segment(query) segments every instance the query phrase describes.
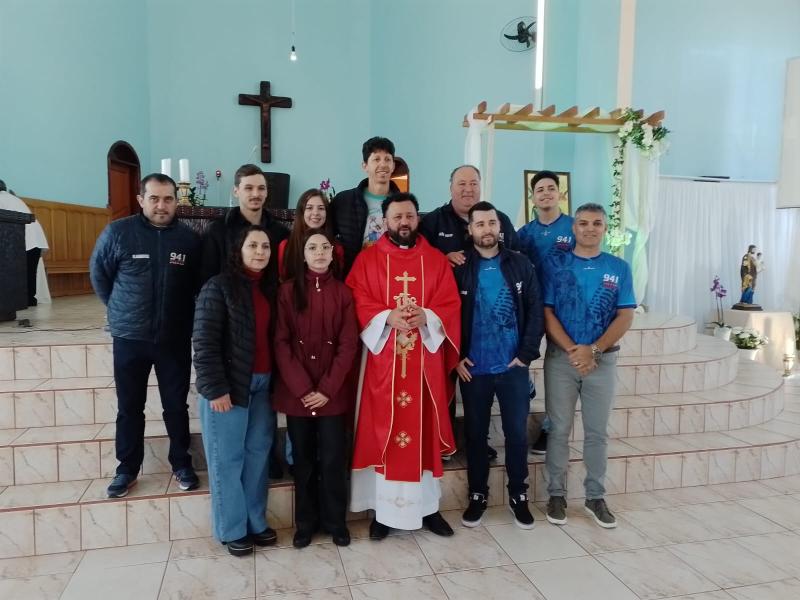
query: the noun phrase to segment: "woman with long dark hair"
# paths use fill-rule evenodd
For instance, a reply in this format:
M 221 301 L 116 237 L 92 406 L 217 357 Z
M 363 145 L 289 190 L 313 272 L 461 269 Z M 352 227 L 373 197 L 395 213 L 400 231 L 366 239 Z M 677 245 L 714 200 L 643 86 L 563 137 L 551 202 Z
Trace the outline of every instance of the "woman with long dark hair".
M 347 495 L 346 432 L 346 414 L 352 410 L 355 392 L 347 382 L 359 344 L 358 329 L 352 295 L 348 287 L 336 277 L 339 267 L 334 258 L 334 237 L 322 229 L 309 229 L 302 239 L 303 253 L 293 266 L 296 276 L 280 286 L 278 296 L 279 316 L 275 338 L 276 361 L 280 372 L 274 395 L 275 409 L 287 415 L 287 426 L 293 449 L 295 489 L 295 524 L 294 547 L 306 547 L 320 528 L 331 535 L 335 544 L 346 547 L 351 541 L 345 521 Z
M 273 362 L 272 335 L 274 331 L 277 276 L 268 268 L 271 252 L 269 237 L 261 226 L 250 226 L 242 231 L 222 273 L 211 278 L 203 287 L 196 302 L 193 338 L 197 389 L 199 393 L 199 410 L 210 483 L 213 533 L 216 539 L 226 545 L 231 554 L 240 556 L 252 553 L 254 544 L 262 546 L 275 544 L 277 534 L 266 523 L 267 484 L 267 462 L 273 439 L 276 416 L 269 399 L 268 392 Z
M 319 189 L 311 188 L 301 194 L 296 207 L 293 225 L 289 238 L 281 242 L 278 249 L 278 267 L 281 280 L 285 281 L 294 278 L 296 265 L 303 265 L 303 246 L 306 234 L 311 229 L 320 229 L 333 238 L 333 225 L 329 217 L 329 203 L 325 195 Z M 343 265 L 344 252 L 342 246 L 337 243 L 334 247 L 334 257 L 339 266 Z

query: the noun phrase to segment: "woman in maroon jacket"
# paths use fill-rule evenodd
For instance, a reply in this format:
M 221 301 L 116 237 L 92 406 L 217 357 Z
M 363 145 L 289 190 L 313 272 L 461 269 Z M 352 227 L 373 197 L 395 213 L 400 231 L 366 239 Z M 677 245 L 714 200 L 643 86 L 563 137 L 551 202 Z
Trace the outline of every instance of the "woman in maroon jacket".
M 354 401 L 354 391 L 347 383 L 358 346 L 358 328 L 352 296 L 348 287 L 334 276 L 339 266 L 333 259 L 335 239 L 324 230 L 312 229 L 304 235 L 303 252 L 294 271 L 299 276 L 281 285 L 278 295 L 278 316 L 274 348 L 280 376 L 272 398 L 275 409 L 287 415 L 287 426 L 293 449 L 295 489 L 295 533 L 292 545 L 299 548 L 307 546 L 319 527 L 331 534 L 334 543 L 342 547 L 350 544 L 350 535 L 345 522 L 347 497 L 345 415 L 351 411 Z

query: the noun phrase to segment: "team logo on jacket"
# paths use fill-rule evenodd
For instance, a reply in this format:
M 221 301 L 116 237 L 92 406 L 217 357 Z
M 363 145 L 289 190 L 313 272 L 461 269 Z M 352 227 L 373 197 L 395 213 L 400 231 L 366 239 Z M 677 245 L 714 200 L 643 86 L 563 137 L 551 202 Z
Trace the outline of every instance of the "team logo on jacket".
M 171 252 L 170 257 L 169 264 L 174 265 L 178 265 L 182 266 L 185 265 L 186 254 L 182 253 Z
M 521 281 L 517 281 L 519 282 L 515 282 L 515 285 L 516 291 L 519 294 L 523 293 L 522 292 L 522 288 L 523 282 Z

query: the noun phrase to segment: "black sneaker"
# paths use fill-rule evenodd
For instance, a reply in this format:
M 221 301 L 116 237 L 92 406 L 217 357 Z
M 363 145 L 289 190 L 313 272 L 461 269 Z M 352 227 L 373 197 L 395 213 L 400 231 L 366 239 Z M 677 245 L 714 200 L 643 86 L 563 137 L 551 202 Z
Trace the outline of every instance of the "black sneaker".
M 537 455 L 542 455 L 546 454 L 547 448 L 547 443 L 548 435 L 546 431 L 542 430 L 536 440 L 532 445 L 531 449 L 531 453 Z
M 534 526 L 534 518 L 530 512 L 528 504 L 528 497 L 526 493 L 523 493 L 509 498 L 509 507 L 515 518 L 515 524 L 519 527 L 525 529 L 532 529 Z
M 178 487 L 183 491 L 187 491 L 195 489 L 199 487 L 199 479 L 192 467 L 185 467 L 173 473 L 178 483 Z
M 275 545 L 277 541 L 277 535 L 275 531 L 271 528 L 267 527 L 263 532 L 251 535 L 251 540 L 254 544 L 262 547 Z
M 480 525 L 484 513 L 487 507 L 487 500 L 485 495 L 480 493 L 474 493 L 469 495 L 469 504 L 462 516 L 462 524 L 467 527 L 476 527 Z
M 444 537 L 448 537 L 454 534 L 453 530 L 441 514 L 438 511 L 424 517 L 423 518 L 423 526 L 436 535 Z
M 588 514 L 592 516 L 595 522 L 600 526 L 607 529 L 616 528 L 617 524 L 616 519 L 607 506 L 604 499 L 600 498 L 601 499 L 585 500 L 585 509 Z
M 234 556 L 245 556 L 251 554 L 254 548 L 253 543 L 246 535 L 245 537 L 229 542 L 223 542 L 223 544 L 227 546 L 229 553 Z
M 130 488 L 136 484 L 137 478 L 135 475 L 123 474 L 116 474 L 107 489 L 107 497 L 112 498 L 120 498 L 127 495 Z
M 551 523 L 557 525 L 565 525 L 567 522 L 566 510 L 567 506 L 567 502 L 563 496 L 551 496 L 548 502 L 546 516 L 547 520 Z

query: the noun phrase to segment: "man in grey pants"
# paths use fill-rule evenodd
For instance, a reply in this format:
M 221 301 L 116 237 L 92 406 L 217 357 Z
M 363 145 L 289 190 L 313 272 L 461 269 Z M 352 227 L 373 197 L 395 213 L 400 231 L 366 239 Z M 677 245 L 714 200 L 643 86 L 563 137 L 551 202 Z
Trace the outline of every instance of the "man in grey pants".
M 547 517 L 549 522 L 559 525 L 566 524 L 567 473 L 569 458 L 568 442 L 573 423 L 577 399 L 581 397 L 581 410 L 584 432 L 583 456 L 587 474 L 585 480 L 585 509 L 602 528 L 616 528 L 616 519 L 606 505 L 604 484 L 607 461 L 607 427 L 615 391 L 618 342 L 631 325 L 636 302 L 634 297 L 630 267 L 624 260 L 600 250 L 607 227 L 606 211 L 599 204 L 584 204 L 576 210 L 573 226 L 576 246 L 563 263 L 553 274 L 552 283 L 545 291 L 545 326 L 548 342 L 544 365 L 546 411 L 552 422 L 547 448 L 546 468 L 549 475 Z

